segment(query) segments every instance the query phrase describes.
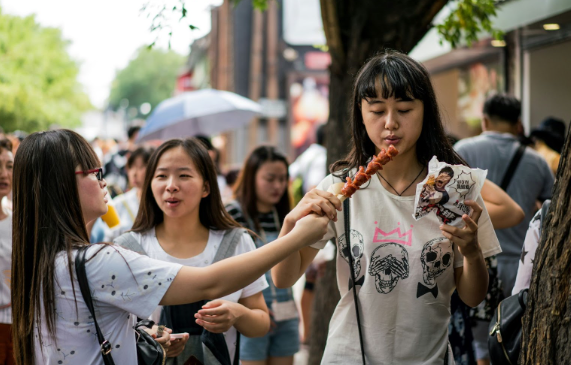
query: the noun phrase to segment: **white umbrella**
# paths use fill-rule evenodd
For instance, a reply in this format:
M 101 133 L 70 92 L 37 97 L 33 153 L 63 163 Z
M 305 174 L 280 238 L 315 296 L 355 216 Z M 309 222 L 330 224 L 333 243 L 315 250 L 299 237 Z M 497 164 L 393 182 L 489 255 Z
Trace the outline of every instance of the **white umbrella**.
M 184 138 L 193 136 L 198 134 L 211 135 L 239 128 L 249 123 L 251 119 L 261 112 L 261 106 L 255 102 L 232 92 L 210 89 L 204 89 L 195 91 L 186 92 L 162 102 L 156 107 L 148 118 L 146 124 L 140 131 L 138 139 L 139 142 L 158 139 L 163 140 L 174 138 Z

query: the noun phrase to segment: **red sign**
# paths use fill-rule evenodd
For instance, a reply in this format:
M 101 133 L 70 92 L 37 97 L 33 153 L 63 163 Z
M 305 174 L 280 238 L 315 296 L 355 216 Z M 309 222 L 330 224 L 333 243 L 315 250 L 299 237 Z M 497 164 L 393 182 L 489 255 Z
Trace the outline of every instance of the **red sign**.
M 326 70 L 331 62 L 331 58 L 330 53 L 313 51 L 314 52 L 309 52 L 305 53 L 304 59 L 306 68 L 310 70 Z
M 190 91 L 194 90 L 191 83 L 192 79 L 193 73 L 192 71 L 188 71 L 178 76 L 176 86 L 176 90 L 174 91 L 178 94 L 186 91 Z

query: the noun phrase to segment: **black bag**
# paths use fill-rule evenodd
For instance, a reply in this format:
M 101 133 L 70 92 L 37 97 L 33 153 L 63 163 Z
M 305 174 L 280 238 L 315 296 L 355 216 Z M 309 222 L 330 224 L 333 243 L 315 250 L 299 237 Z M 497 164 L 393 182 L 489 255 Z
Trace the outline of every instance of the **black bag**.
M 528 289 L 523 289 L 519 294 L 513 295 L 504 300 L 500 303 L 490 324 L 488 342 L 489 353 L 492 364 L 497 365 L 501 365 L 506 364 L 513 365 L 517 364 L 521 347 L 522 327 L 522 320 L 527 304 L 527 297 Z
M 164 365 L 166 360 L 166 352 L 162 346 L 148 333 L 144 329 L 144 327 L 153 328 L 154 322 L 150 320 L 140 320 L 134 327 L 136 333 L 137 359 L 139 365 Z
M 512 365 L 517 363 L 521 347 L 522 327 L 522 320 L 526 308 L 528 289 L 523 289 L 517 294 L 511 296 L 504 300 L 500 303 L 490 324 L 489 331 L 488 345 L 490 357 L 494 365 L 508 364 Z M 542 227 L 550 207 L 551 200 L 546 200 L 543 204 L 540 213 L 540 227 L 539 232 L 541 237 Z
M 99 344 L 100 344 L 102 357 L 105 365 L 115 365 L 111 354 L 112 346 L 104 337 L 98 325 L 91 296 L 85 268 L 87 249 L 91 246 L 85 246 L 78 249 L 77 255 L 75 261 L 75 269 L 78 281 L 83 298 L 88 308 L 93 319 Z M 139 322 L 134 327 L 136 335 L 137 355 L 138 364 L 143 365 L 164 365 L 166 358 L 166 353 L 163 347 L 157 342 L 141 327 L 147 327 L 151 328 L 155 323 L 147 319 Z

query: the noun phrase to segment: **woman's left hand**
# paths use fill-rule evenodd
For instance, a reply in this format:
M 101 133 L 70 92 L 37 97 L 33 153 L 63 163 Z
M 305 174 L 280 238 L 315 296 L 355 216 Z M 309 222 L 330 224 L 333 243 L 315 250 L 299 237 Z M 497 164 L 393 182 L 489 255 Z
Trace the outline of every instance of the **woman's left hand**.
M 215 333 L 220 333 L 227 332 L 241 316 L 244 308 L 241 304 L 223 300 L 215 300 L 209 302 L 203 306 L 203 309 L 199 310 L 195 315 L 197 325 L 198 324 L 210 332 Z
M 159 326 L 155 325 L 151 329 L 145 328 L 145 331 L 151 335 L 158 343 L 162 345 L 163 348 L 167 351 L 171 344 L 170 339 L 170 334 L 172 333 L 172 329 L 165 327 L 162 333 L 162 336 L 158 337 L 157 338 L 158 327 Z
M 473 210 L 471 217 L 465 214 L 461 217 L 465 223 L 464 229 L 444 224 L 440 226 L 443 235 L 458 246 L 460 253 L 464 256 L 469 256 L 473 254 L 478 253 L 480 249 L 477 237 L 478 222 L 482 212 L 482 208 L 474 201 L 466 200 L 464 204 L 471 207 Z

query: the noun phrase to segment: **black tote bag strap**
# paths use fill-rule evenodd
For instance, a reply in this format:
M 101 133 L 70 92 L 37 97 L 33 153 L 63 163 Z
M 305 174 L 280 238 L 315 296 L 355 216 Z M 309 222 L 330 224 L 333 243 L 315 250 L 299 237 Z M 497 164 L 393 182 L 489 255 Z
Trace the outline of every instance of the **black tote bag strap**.
M 362 360 L 363 365 L 366 364 L 362 331 L 360 318 L 359 303 L 356 291 L 356 280 L 354 270 L 354 264 L 351 247 L 350 224 L 350 200 L 346 198 L 343 202 L 344 225 L 345 231 L 346 243 L 349 249 L 348 257 L 349 263 L 349 269 L 353 286 L 352 290 L 354 299 L 356 316 L 358 328 L 359 337 Z
M 503 178 L 500 187 L 505 191 L 506 191 L 512 179 L 514 173 L 522 157 L 525 150 L 526 146 L 522 144 L 520 144 L 518 149 L 513 157 Z
M 111 354 L 112 346 L 104 337 L 96 319 L 94 308 L 87 278 L 85 266 L 87 249 L 91 246 L 85 246 L 78 249 L 77 255 L 75 259 L 75 269 L 78 281 L 83 298 L 88 308 L 94 322 L 94 323 L 102 357 L 105 365 L 115 365 Z

